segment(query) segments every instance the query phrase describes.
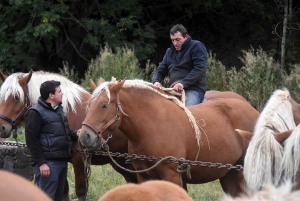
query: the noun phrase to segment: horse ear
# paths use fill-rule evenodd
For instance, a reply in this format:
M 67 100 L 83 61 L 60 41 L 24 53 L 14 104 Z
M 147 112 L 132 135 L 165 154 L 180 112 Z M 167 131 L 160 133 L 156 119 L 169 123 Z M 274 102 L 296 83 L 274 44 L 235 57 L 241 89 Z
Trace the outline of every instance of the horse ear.
M 293 132 L 293 128 L 292 130 L 290 130 L 280 133 L 275 133 L 275 137 L 276 139 L 279 143 L 283 143 L 291 134 Z
M 4 73 L 0 72 L 0 77 L 3 82 L 5 81 L 7 77 Z
M 101 85 L 104 81 L 105 82 L 104 78 L 100 77 L 98 81 L 97 86 Z
M 91 78 L 90 81 L 90 87 L 93 92 L 96 88 L 97 87 L 95 83 Z
M 26 84 L 30 81 L 33 71 L 31 70 L 27 75 L 19 80 L 19 82 L 21 86 Z
M 113 86 L 112 85 L 112 90 L 116 93 L 118 93 L 121 89 L 125 82 L 125 78 L 124 80 L 121 80 Z
M 237 132 L 243 137 L 249 140 L 252 138 L 254 134 L 250 132 L 238 129 L 235 129 L 236 133 Z

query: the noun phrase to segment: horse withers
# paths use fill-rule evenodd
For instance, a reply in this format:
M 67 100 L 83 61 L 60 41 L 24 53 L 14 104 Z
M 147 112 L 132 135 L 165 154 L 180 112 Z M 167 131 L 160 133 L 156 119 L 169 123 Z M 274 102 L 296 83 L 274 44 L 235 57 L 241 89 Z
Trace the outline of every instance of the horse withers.
M 165 94 L 150 83 L 139 80 L 125 80 L 118 82 L 104 82 L 94 91 L 90 100 L 88 112 L 81 129 L 79 136 L 81 143 L 89 149 L 94 149 L 101 145 L 101 138 L 107 139 L 109 133 L 117 127 L 126 135 L 129 141 L 128 152 L 132 154 L 160 157 L 172 156 L 178 159 L 209 162 L 187 167 L 188 174 L 182 174 L 179 178 L 176 163 L 162 163 L 147 171 L 138 173 L 138 183 L 154 179 L 169 181 L 182 186 L 186 189 L 186 184 L 204 183 L 219 179 L 224 192 L 236 195 L 242 191 L 240 184 L 243 178 L 242 173 L 232 169 L 207 167 L 211 164 L 220 164 L 243 165 L 241 160 L 246 152 L 249 141 L 238 134 L 234 129 L 238 128 L 252 132 L 259 114 L 249 103 L 236 99 L 219 99 L 186 108 L 177 98 Z M 142 171 L 153 166 L 157 162 L 148 160 L 130 159 L 136 170 Z

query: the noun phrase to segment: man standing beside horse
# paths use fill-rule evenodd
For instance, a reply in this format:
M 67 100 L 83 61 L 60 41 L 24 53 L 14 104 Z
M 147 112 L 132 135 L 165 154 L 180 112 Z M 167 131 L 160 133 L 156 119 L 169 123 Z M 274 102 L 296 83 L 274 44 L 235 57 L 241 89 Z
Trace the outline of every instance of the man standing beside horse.
M 164 85 L 167 87 L 171 87 L 175 83 L 173 87 L 174 90 L 179 91 L 185 90 L 186 99 L 186 106 L 196 105 L 203 101 L 206 90 L 207 83 L 206 78 L 207 65 L 208 57 L 207 51 L 205 46 L 201 41 L 194 40 L 188 35 L 187 31 L 183 25 L 177 24 L 171 28 L 170 33 L 170 38 L 173 44 L 170 48 L 168 48 L 163 58 L 163 61 L 159 65 L 157 69 L 153 74 L 152 81 L 156 87 L 161 87 L 161 84 L 168 75 L 169 81 Z
M 68 161 L 71 156 L 71 141 L 79 139 L 75 131 L 70 131 L 68 120 L 61 105 L 63 94 L 60 87 L 60 82 L 52 80 L 43 83 L 40 87 L 40 93 L 41 95 L 37 103 L 28 110 L 25 116 L 25 127 L 26 143 L 31 155 L 34 168 L 35 178 L 38 187 L 42 189 L 49 197 L 55 201 L 61 201 L 63 196 L 64 186 L 67 175 Z

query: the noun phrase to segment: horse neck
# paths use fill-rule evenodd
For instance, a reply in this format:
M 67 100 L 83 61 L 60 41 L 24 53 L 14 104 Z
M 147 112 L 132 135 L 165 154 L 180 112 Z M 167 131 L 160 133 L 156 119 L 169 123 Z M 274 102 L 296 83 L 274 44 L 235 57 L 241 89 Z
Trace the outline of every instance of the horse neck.
M 124 112 L 130 116 L 128 117 L 122 115 L 120 127 L 119 127 L 122 132 L 127 136 L 130 141 L 142 138 L 138 135 L 151 136 L 158 131 L 162 132 L 166 129 L 164 125 L 167 118 L 168 123 L 178 123 L 178 116 L 186 117 L 186 115 L 181 108 L 171 101 L 164 98 L 152 91 L 144 89 L 134 89 L 126 88 L 121 90 L 119 95 L 120 99 L 121 106 Z

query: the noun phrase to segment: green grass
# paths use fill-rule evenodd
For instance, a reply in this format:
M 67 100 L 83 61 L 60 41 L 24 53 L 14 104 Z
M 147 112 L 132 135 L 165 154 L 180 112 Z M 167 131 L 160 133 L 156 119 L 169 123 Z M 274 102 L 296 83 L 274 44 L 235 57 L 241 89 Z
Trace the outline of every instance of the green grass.
M 111 189 L 118 186 L 126 183 L 122 176 L 118 173 L 109 165 L 105 165 L 103 166 L 91 166 L 92 171 L 91 176 L 89 180 L 89 189 L 87 197 L 87 201 L 94 201 L 98 200 L 101 196 Z M 200 184 L 188 185 L 188 190 L 189 194 L 193 199 L 195 201 L 216 201 L 224 195 L 218 180 L 205 184 Z M 69 170 L 68 177 L 70 189 L 70 197 L 72 201 L 77 201 L 74 186 L 74 179 L 73 168 L 71 164 L 69 164 Z
M 126 184 L 124 178 L 118 173 L 109 165 L 100 166 L 96 166 L 92 165 L 91 168 L 91 176 L 89 180 L 89 190 L 87 196 L 87 201 L 96 201 L 104 194 L 111 189 L 120 185 Z M 189 194 L 193 199 L 195 201 L 216 201 L 220 199 L 224 194 L 218 180 L 210 183 L 202 184 L 198 184 L 188 185 L 188 190 Z M 70 190 L 69 194 L 72 201 L 78 201 L 75 191 L 74 173 L 72 164 L 69 163 L 68 178 Z M 17 138 L 19 142 L 25 143 L 25 135 L 18 133 Z M 15 141 L 11 136 L 8 140 Z

